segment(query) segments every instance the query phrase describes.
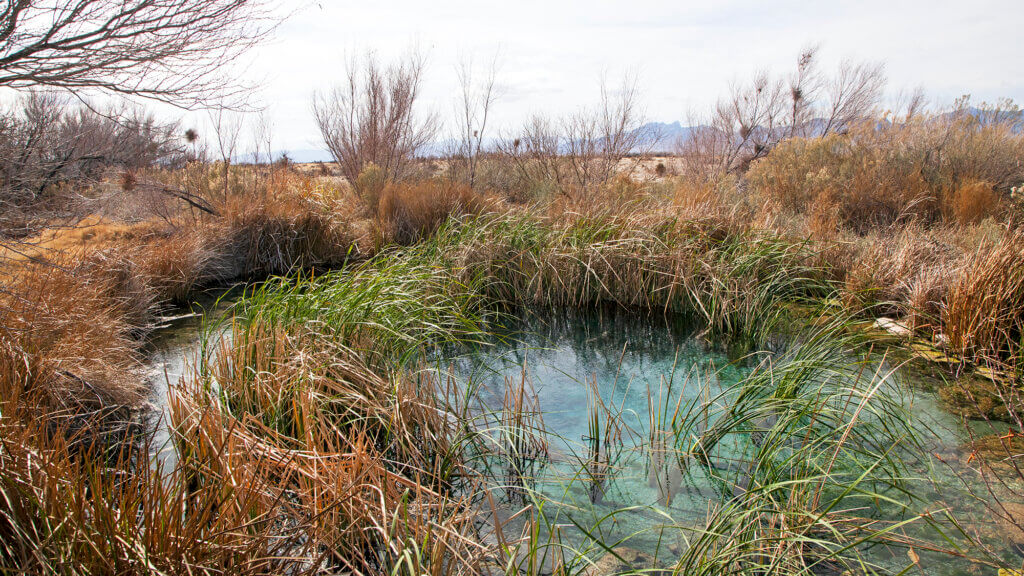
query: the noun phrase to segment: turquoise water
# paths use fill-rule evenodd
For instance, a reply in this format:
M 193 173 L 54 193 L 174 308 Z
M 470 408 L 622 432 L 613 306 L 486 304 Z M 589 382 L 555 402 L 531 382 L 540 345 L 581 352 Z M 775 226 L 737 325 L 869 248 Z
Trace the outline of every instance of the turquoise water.
M 508 447 L 507 423 L 499 417 L 508 390 L 524 389 L 528 405 L 537 412 L 525 421 L 526 455 L 521 461 L 485 461 L 494 482 L 490 489 L 498 508 L 491 522 L 500 524 L 506 536 L 520 534 L 527 514 L 516 515 L 524 506 L 539 510 L 564 546 L 597 559 L 603 553 L 586 532 L 612 547 L 627 546 L 650 554 L 660 566 L 672 566 L 716 505 L 735 495 L 743 486 L 711 478 L 742 476 L 743 461 L 729 461 L 728 454 L 741 454 L 751 437 L 737 434 L 718 450 L 720 470 L 681 465 L 668 450 L 652 449 L 652 420 L 665 422 L 676 409 L 707 401 L 720 391 L 738 383 L 754 369 L 756 358 L 735 356 L 707 344 L 687 324 L 660 316 L 619 310 L 546 310 L 511 318 L 479 347 L 448 347 L 434 358 L 439 369 L 454 376 L 461 387 L 474 389 L 472 412 L 477 426 L 490 445 Z M 990 495 L 971 473 L 961 447 L 967 437 L 962 423 L 945 410 L 928 383 L 899 369 L 886 385 L 898 388 L 913 426 L 923 438 L 922 445 L 900 454 L 916 476 L 909 486 L 921 510 L 951 510 L 966 532 L 990 548 L 990 559 L 1018 568 L 1022 558 L 1005 539 L 1005 528 L 985 507 Z M 201 319 L 197 317 L 177 321 L 154 341 L 150 362 L 155 404 L 165 413 L 168 382 L 175 383 L 185 373 L 198 341 Z M 926 551 L 927 545 L 914 547 L 921 564 L 913 573 L 942 574 L 996 574 L 996 568 Z M 896 574 L 911 564 L 905 548 L 877 546 L 862 552 L 867 560 Z M 595 467 L 590 456 L 592 449 L 591 409 L 599 397 L 603 405 L 597 419 L 603 429 L 611 419 L 611 442 L 604 431 L 598 453 L 610 466 Z M 900 529 L 906 537 L 947 546 L 926 523 L 917 522 Z M 965 547 L 968 540 L 944 523 L 951 542 Z M 977 556 L 980 552 L 972 546 L 963 553 Z M 977 433 L 991 433 L 975 424 Z M 881 506 L 874 514 L 887 517 Z M 164 457 L 174 457 L 168 446 Z
M 703 402 L 747 376 L 754 367 L 755 357 L 735 357 L 709 346 L 686 325 L 657 315 L 633 314 L 623 311 L 540 311 L 513 319 L 484 346 L 447 350 L 437 362 L 441 369 L 454 375 L 463 386 L 478 389 L 478 414 L 500 413 L 507 389 L 523 387 L 539 412 L 529 437 L 547 444 L 547 452 L 516 466 L 503 462 L 491 465 L 496 478 L 513 478 L 520 467 L 526 479 L 499 481 L 493 491 L 505 504 L 496 514 L 502 524 L 527 502 L 541 509 L 566 546 L 600 557 L 601 552 L 584 533 L 588 531 L 603 541 L 640 550 L 655 557 L 658 565 L 671 566 L 705 522 L 712 507 L 736 494 L 743 486 L 714 480 L 709 476 L 736 477 L 736 469 L 708 470 L 683 465 L 651 447 L 652 412 L 669 415 L 679 406 Z M 1001 527 L 987 512 L 983 490 L 977 484 L 974 496 L 965 488 L 972 478 L 961 470 L 965 457 L 960 448 L 966 438 L 962 423 L 944 410 L 928 384 L 883 362 L 872 364 L 883 374 L 891 373 L 883 387 L 899 395 L 911 426 L 921 438 L 921 445 L 899 451 L 911 473 L 907 489 L 920 500 L 912 507 L 917 511 L 950 509 L 967 531 L 991 548 L 992 560 L 1018 567 L 1021 559 L 1001 537 Z M 995 574 L 995 569 L 925 550 L 929 544 L 967 546 L 967 540 L 948 522 L 940 522 L 948 542 L 924 521 L 899 528 L 902 536 L 921 540 L 914 548 L 922 570 L 929 574 Z M 618 423 L 611 444 L 600 448 L 612 456 L 610 468 L 593 467 L 590 423 L 595 389 L 606 406 L 599 413 L 599 426 L 611 419 Z M 911 565 L 906 548 L 878 546 L 860 551 L 864 559 L 887 571 L 898 572 Z M 501 420 L 496 416 L 481 419 L 495 446 L 502 446 Z M 717 455 L 741 454 L 749 436 L 737 435 Z M 890 520 L 907 519 L 908 514 L 894 515 L 882 504 L 867 515 Z M 715 465 L 725 468 L 744 465 L 725 458 Z M 505 530 L 514 534 L 522 527 L 514 517 Z
M 693 334 L 691 326 L 664 317 L 629 314 L 623 311 L 579 312 L 562 310 L 520 317 L 511 322 L 483 347 L 449 352 L 440 363 L 461 381 L 480 387 L 479 398 L 486 409 L 500 410 L 507 385 L 518 386 L 525 374 L 528 392 L 533 391 L 541 414 L 543 431 L 536 431 L 547 442 L 549 454 L 530 485 L 544 501 L 550 522 L 564 527 L 563 538 L 581 551 L 589 544 L 571 529 L 578 523 L 606 542 L 617 542 L 664 557 L 684 544 L 674 530 L 658 530 L 663 524 L 696 524 L 707 516 L 707 503 L 721 495 L 709 482 L 695 481 L 669 460 L 652 465 L 648 452 L 652 397 L 658 404 L 684 403 L 709 390 L 715 392 L 738 381 L 752 369 L 749 362 L 711 349 Z M 602 454 L 611 453 L 611 467 L 595 474 L 588 471 L 589 422 L 594 387 L 605 405 L 598 417 L 603 424 L 611 417 L 619 423 L 611 446 L 601 446 Z M 596 491 L 591 479 L 596 475 L 603 481 Z

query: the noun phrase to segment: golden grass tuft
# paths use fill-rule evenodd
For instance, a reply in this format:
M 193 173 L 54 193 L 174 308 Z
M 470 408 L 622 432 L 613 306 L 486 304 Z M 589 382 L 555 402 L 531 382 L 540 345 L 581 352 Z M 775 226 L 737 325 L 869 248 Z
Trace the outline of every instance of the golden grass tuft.
M 1017 228 L 1008 231 L 997 241 L 984 244 L 970 255 L 952 282 L 942 312 L 943 329 L 952 350 L 976 361 L 1001 363 L 1021 360 L 1024 349 L 1024 239 L 1024 231 Z
M 385 238 L 392 242 L 404 245 L 412 244 L 428 236 L 438 229 L 449 217 L 479 212 L 485 208 L 486 202 L 467 185 L 444 179 L 433 178 L 411 183 L 389 184 L 382 192 L 377 213 L 378 222 Z
M 964 225 L 975 224 L 986 218 L 999 213 L 1001 199 L 994 189 L 993 185 L 983 181 L 971 180 L 959 186 L 944 200 L 943 207 L 948 219 Z

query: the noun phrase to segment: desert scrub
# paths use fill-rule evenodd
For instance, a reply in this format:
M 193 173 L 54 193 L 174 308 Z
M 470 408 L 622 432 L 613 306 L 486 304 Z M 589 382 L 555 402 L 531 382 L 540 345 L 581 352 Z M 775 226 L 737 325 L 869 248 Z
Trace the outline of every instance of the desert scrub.
M 989 110 L 988 116 L 976 117 L 963 108 L 944 116 L 919 116 L 899 121 L 876 119 L 856 126 L 846 134 L 830 134 L 821 138 L 792 138 L 782 141 L 767 157 L 755 162 L 747 175 L 751 188 L 762 197 L 789 213 L 813 213 L 816 207 L 828 207 L 845 227 L 860 233 L 901 222 L 916 221 L 927 224 L 945 221 L 968 224 L 1002 212 L 1002 202 L 1011 187 L 1023 178 L 1020 161 L 1024 156 L 1024 142 L 1016 128 L 1019 116 L 1000 115 L 997 109 Z

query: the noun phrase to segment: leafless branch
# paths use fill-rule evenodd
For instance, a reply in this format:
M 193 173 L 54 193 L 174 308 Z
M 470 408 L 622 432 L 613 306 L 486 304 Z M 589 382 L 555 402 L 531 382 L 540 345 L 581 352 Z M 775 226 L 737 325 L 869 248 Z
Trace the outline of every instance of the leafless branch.
M 452 153 L 448 154 L 450 167 L 457 177 L 464 177 L 471 188 L 475 185 L 478 163 L 482 150 L 491 109 L 497 98 L 495 87 L 495 81 L 497 66 L 496 54 L 482 82 L 478 85 L 473 78 L 473 62 L 468 59 L 463 59 L 456 69 L 461 90 L 458 106 L 458 118 L 459 134 Z
M 79 92 L 91 89 L 107 93 L 142 97 L 167 102 L 184 108 L 193 108 L 228 99 L 240 102 L 246 91 L 221 70 L 245 51 L 265 38 L 277 24 L 267 0 L 8 0 L 0 12 L 0 86 L 19 88 L 44 86 Z

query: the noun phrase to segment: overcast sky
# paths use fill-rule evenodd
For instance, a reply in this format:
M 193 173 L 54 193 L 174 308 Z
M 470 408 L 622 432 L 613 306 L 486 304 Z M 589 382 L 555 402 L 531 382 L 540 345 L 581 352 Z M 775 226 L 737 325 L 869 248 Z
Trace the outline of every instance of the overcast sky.
M 471 57 L 481 72 L 497 54 L 500 97 L 494 108 L 495 128 L 507 130 L 535 111 L 557 115 L 597 101 L 602 74 L 612 81 L 631 71 L 638 75 L 643 104 L 649 120 L 672 122 L 709 108 L 731 83 L 763 69 L 789 71 L 802 47 L 818 43 L 823 69 L 833 68 L 842 58 L 884 62 L 889 80 L 889 95 L 921 86 L 934 104 L 947 105 L 958 95 L 971 93 L 976 101 L 1007 97 L 1024 101 L 1024 35 L 1020 31 L 1024 10 L 1023 1 L 809 1 L 689 0 L 572 1 L 369 1 L 313 0 L 283 24 L 272 41 L 255 51 L 245 77 L 261 86 L 256 99 L 266 106 L 275 130 L 275 149 L 292 150 L 322 147 L 309 109 L 313 91 L 326 89 L 344 76 L 346 56 L 373 48 L 385 61 L 399 56 L 415 43 L 429 57 L 423 105 L 446 116 L 452 114 L 457 86 L 455 67 L 460 58 Z

